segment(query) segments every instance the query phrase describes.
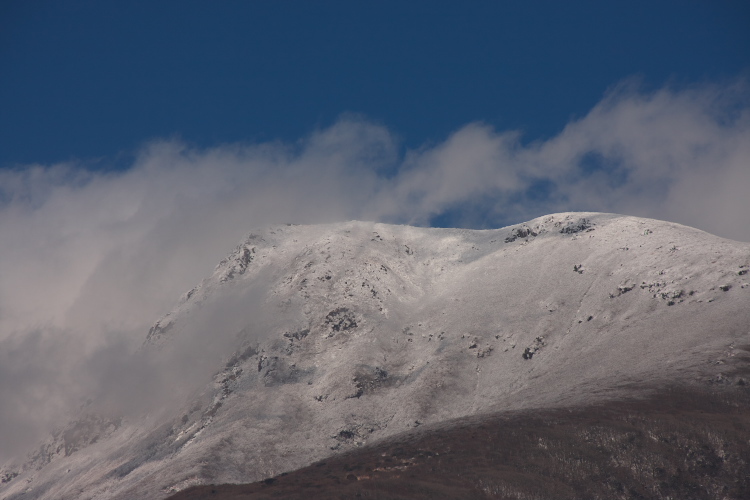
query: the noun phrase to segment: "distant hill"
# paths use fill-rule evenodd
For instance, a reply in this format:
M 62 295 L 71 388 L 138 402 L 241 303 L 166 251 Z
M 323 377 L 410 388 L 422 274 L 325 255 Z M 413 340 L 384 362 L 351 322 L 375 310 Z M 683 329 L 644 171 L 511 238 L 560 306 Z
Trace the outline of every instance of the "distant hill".
M 311 226 L 277 225 L 252 233 L 203 281 L 152 327 L 119 387 L 99 396 L 30 455 L 0 467 L 0 499 L 161 499 L 182 491 L 176 498 L 244 498 L 237 492 L 252 491 L 254 498 L 334 497 L 333 493 L 374 498 L 482 498 L 560 498 L 746 498 L 748 490 L 748 348 L 750 341 L 750 246 L 668 222 L 598 213 L 563 213 L 496 230 L 431 229 L 358 222 Z M 190 486 L 257 481 L 255 485 L 194 489 Z

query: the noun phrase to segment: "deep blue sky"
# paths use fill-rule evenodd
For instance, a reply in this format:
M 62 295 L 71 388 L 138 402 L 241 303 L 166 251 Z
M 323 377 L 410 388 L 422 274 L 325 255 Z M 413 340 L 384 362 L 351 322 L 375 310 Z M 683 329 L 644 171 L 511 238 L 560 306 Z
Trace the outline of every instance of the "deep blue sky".
M 177 137 L 201 147 L 236 141 L 295 140 L 334 121 L 344 112 L 360 113 L 399 134 L 406 148 L 439 141 L 464 124 L 479 120 L 501 129 L 523 129 L 527 141 L 554 135 L 572 118 L 585 115 L 611 85 L 631 76 L 641 77 L 646 86 L 683 85 L 738 77 L 750 69 L 750 3 L 743 1 L 630 1 L 626 2 L 496 1 L 185 1 L 22 1 L 0 1 L 0 166 L 104 157 L 111 163 L 151 139 Z

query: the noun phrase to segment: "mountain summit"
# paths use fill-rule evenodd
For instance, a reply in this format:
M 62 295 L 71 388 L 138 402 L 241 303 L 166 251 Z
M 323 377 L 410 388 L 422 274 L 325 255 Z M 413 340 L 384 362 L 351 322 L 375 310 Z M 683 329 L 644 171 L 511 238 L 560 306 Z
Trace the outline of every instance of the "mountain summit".
M 685 389 L 718 385 L 745 392 L 750 323 L 750 244 L 729 241 L 679 224 L 610 214 L 563 212 L 497 230 L 433 229 L 360 222 L 307 226 L 273 226 L 249 235 L 211 276 L 184 295 L 174 310 L 153 324 L 139 353 L 152 390 L 142 413 L 114 411 L 111 404 L 88 405 L 77 419 L 54 434 L 29 456 L 1 467 L 0 497 L 7 499 L 90 499 L 163 498 L 194 485 L 259 481 L 308 465 L 315 461 L 450 422 L 517 411 L 552 411 L 632 398 L 646 398 L 665 387 Z

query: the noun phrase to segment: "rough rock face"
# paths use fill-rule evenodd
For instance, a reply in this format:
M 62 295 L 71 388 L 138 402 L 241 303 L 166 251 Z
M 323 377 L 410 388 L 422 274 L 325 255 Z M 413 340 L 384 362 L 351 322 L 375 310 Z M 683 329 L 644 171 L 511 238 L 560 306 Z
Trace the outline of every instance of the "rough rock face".
M 275 226 L 249 236 L 205 281 L 184 295 L 179 305 L 149 331 L 144 349 L 177 354 L 190 335 L 216 339 L 223 355 L 208 383 L 197 383 L 183 402 L 162 414 L 111 421 L 87 415 L 69 429 L 78 429 L 74 446 L 53 448 L 42 460 L 33 457 L 0 468 L 1 498 L 162 498 L 195 484 L 256 481 L 419 427 L 475 415 L 583 405 L 635 395 L 662 384 L 743 386 L 739 351 L 750 343 L 750 247 L 676 224 L 607 214 L 570 213 L 546 216 L 514 227 L 483 231 L 418 228 L 359 222 L 317 226 Z

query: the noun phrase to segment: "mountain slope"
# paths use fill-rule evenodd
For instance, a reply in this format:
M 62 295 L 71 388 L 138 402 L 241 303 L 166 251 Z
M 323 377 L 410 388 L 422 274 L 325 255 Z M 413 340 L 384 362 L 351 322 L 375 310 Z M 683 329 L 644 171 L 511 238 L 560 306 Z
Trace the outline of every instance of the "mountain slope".
M 522 225 L 487 231 L 428 229 L 357 222 L 319 226 L 277 226 L 249 236 L 212 276 L 184 296 L 177 308 L 154 325 L 142 350 L 168 367 L 159 380 L 175 394 L 158 393 L 166 409 L 143 416 L 102 417 L 94 410 L 42 446 L 45 451 L 25 463 L 4 465 L 1 476 L 10 478 L 0 490 L 2 498 L 63 498 L 160 498 L 195 484 L 260 480 L 310 464 L 316 460 L 419 427 L 468 416 L 534 409 L 579 406 L 644 394 L 663 385 L 737 384 L 743 382 L 744 357 L 735 355 L 750 342 L 750 245 L 720 239 L 697 230 L 665 222 L 606 214 L 568 213 L 542 217 Z
M 474 416 L 422 427 L 318 462 L 307 467 L 252 484 L 196 486 L 175 494 L 169 500 L 230 500 L 367 498 L 372 499 L 496 499 L 552 498 L 561 500 L 669 498 L 741 500 L 750 497 L 750 445 L 750 393 L 715 385 L 706 388 L 687 390 L 663 389 L 647 398 L 602 402 L 581 407 L 529 410 Z

